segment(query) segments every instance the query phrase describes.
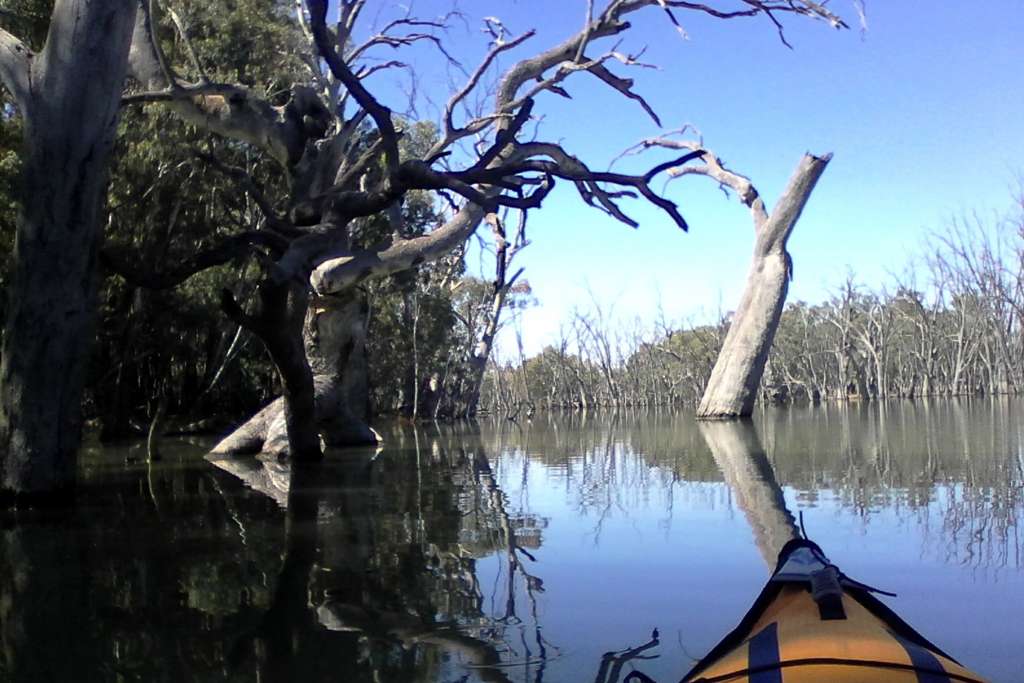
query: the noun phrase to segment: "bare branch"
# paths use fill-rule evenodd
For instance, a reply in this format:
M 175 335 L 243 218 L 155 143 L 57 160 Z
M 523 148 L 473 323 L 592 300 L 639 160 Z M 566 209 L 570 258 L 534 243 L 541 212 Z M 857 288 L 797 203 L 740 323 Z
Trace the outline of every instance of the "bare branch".
M 403 62 L 395 60 L 391 60 L 371 66 L 362 67 L 356 72 L 356 76 L 362 80 L 377 72 L 395 68 L 402 69 L 412 69 L 409 65 Z
M 702 151 L 699 155 L 692 157 L 689 161 L 699 160 L 703 163 L 689 165 L 670 162 L 656 167 L 660 170 L 667 170 L 670 176 L 675 178 L 693 174 L 703 175 L 715 180 L 722 186 L 731 189 L 750 210 L 756 227 L 759 231 L 768 219 L 768 213 L 761 197 L 749 178 L 727 169 L 719 158 L 712 152 L 703 149 L 703 144 L 698 141 L 673 139 L 666 137 L 645 139 L 625 152 L 627 154 L 656 147 L 677 150 Z M 673 133 L 684 133 L 689 127 L 685 127 Z
M 632 79 L 620 78 L 608 70 L 604 65 L 599 63 L 592 66 L 588 71 L 630 99 L 636 100 L 659 128 L 662 124 L 660 119 L 646 100 L 641 96 L 633 91 L 632 87 L 634 83 Z
M 162 272 L 155 272 L 145 266 L 139 265 L 143 261 L 135 254 L 130 254 L 123 248 L 108 246 L 101 251 L 100 261 L 104 268 L 120 276 L 132 285 L 148 289 L 160 290 L 175 287 L 194 275 L 209 268 L 225 264 L 251 253 L 255 247 L 261 246 L 278 252 L 285 246 L 282 238 L 266 231 L 250 231 L 227 238 L 216 246 L 191 255 L 184 261 L 169 270 Z
M 557 144 L 535 142 L 517 146 L 516 157 L 548 156 L 550 162 L 535 159 L 513 162 L 506 166 L 475 173 L 480 182 L 487 182 L 486 177 L 501 170 L 523 172 L 527 171 L 542 172 L 554 177 L 573 181 L 585 202 L 592 206 L 598 206 L 622 222 L 633 227 L 638 227 L 638 223 L 623 213 L 614 200 L 617 197 L 634 195 L 604 191 L 597 183 L 603 183 L 632 188 L 651 203 L 665 211 L 682 230 L 687 230 L 688 226 L 675 203 L 656 194 L 648 185 L 655 175 L 672 167 L 682 165 L 704 154 L 703 150 L 696 150 L 670 162 L 660 164 L 643 175 L 637 176 L 618 173 L 593 171 L 577 158 L 570 155 Z
M 446 21 L 450 14 L 441 20 L 426 20 L 409 17 L 394 20 L 388 23 L 381 31 L 350 51 L 344 58 L 346 63 L 353 64 L 359 57 L 372 48 L 379 45 L 395 49 L 411 45 L 417 42 L 429 41 L 446 59 L 452 65 L 461 68 L 461 64 L 447 49 L 439 36 L 428 33 L 416 32 L 398 35 L 393 35 L 388 32 L 401 26 L 434 28 L 443 30 L 448 28 Z
M 345 254 L 326 260 L 315 269 L 309 281 L 318 293 L 335 293 L 356 285 L 372 276 L 385 275 L 401 271 L 420 263 L 435 260 L 446 254 L 463 242 L 474 232 L 485 214 L 485 210 L 475 204 L 466 204 L 450 220 L 427 235 L 382 245 L 352 254 Z
M 326 24 L 327 0 L 306 0 L 310 15 L 311 27 L 317 47 L 332 73 L 351 94 L 361 107 L 366 110 L 376 124 L 384 146 L 384 155 L 389 175 L 397 173 L 400 162 L 398 143 L 398 135 L 391 117 L 391 111 L 377 100 L 351 71 L 332 43 Z
M 509 41 L 503 41 L 494 45 L 470 77 L 466 84 L 451 97 L 446 105 L 444 117 L 445 121 L 445 136 L 435 147 L 438 152 L 453 142 L 458 131 L 453 122 L 453 116 L 455 108 L 476 87 L 487 70 L 501 52 L 513 49 L 535 35 L 535 31 L 531 30 Z
M 343 50 L 348 42 L 355 24 L 365 4 L 365 0 L 341 0 L 340 4 L 337 41 L 338 50 Z
M 591 29 L 593 28 L 594 0 L 587 0 L 587 5 L 586 18 L 584 26 L 582 39 L 579 44 L 576 54 L 573 61 L 578 63 L 582 60 L 585 49 L 589 42 Z
M 562 43 L 531 58 L 522 60 L 506 72 L 501 81 L 497 95 L 496 112 L 506 112 L 516 102 L 518 93 L 524 84 L 540 77 L 550 69 L 563 63 L 574 64 L 575 55 L 596 39 L 617 34 L 627 29 L 629 25 L 625 22 L 619 20 L 617 13 L 609 15 L 607 10 L 604 15 L 586 28 Z M 622 3 L 616 2 L 613 6 Z

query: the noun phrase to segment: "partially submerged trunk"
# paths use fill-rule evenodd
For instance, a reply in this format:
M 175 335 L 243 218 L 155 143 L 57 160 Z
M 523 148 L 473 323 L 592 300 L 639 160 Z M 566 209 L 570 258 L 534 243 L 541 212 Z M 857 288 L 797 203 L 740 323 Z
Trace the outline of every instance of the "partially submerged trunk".
M 0 455 L 3 459 L 0 489 L 19 495 L 45 494 L 72 487 L 82 427 L 81 401 L 86 365 L 95 322 L 98 252 L 102 238 L 101 216 L 136 7 L 134 0 L 58 0 L 54 8 L 45 48 L 37 55 L 0 29 L 0 77 L 16 101 L 26 127 L 21 211 L 18 223 L 0 367 Z
M 756 233 L 755 247 L 745 289 L 697 411 L 698 419 L 727 419 L 751 416 L 763 372 L 784 305 L 792 270 L 791 258 L 786 249 L 786 243 L 816 183 L 832 156 L 818 157 L 808 154 L 803 157 L 774 210 L 768 214 L 762 201 L 748 181 L 737 191 L 752 210 Z
M 364 296 L 354 290 L 349 297 L 318 297 L 308 308 L 303 329 L 304 351 L 295 350 L 288 356 L 295 360 L 308 359 L 312 390 L 307 393 L 312 400 L 313 422 L 304 422 L 303 431 L 292 436 L 305 440 L 316 439 L 334 447 L 372 444 L 378 442 L 378 435 L 366 424 L 367 392 L 365 345 L 368 307 Z M 294 456 L 289 434 L 285 397 L 280 397 L 269 404 L 215 446 L 211 453 L 215 455 L 261 453 L 283 457 Z
M 307 315 L 305 331 L 305 346 L 317 388 L 320 425 L 326 443 L 330 446 L 346 446 L 372 444 L 379 440 L 377 435 L 366 423 L 368 408 L 368 386 L 366 344 L 368 317 L 368 305 L 365 294 L 353 288 L 343 296 L 319 296 Z

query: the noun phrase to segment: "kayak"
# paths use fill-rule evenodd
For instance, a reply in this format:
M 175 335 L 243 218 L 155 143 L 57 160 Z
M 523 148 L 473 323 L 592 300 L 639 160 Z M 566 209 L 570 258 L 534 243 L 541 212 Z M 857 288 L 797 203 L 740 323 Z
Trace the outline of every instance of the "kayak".
M 693 667 L 680 683 L 807 683 L 818 682 L 841 683 L 923 683 L 982 682 L 986 679 L 970 671 L 915 630 L 873 595 L 883 592 L 849 578 L 827 559 L 818 544 L 800 538 L 789 541 L 781 550 L 774 573 L 739 625 Z M 641 673 L 633 681 L 651 680 Z

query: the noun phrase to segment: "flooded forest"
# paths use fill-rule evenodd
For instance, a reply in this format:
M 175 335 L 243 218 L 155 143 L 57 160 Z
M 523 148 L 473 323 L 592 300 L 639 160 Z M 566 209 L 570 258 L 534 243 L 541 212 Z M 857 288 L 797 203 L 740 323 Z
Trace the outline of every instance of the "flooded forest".
M 871 35 L 864 2 L 581 0 L 541 21 L 528 4 L 343 0 L 0 0 L 0 679 L 80 681 L 633 682 L 678 680 L 739 622 L 793 539 L 814 539 L 848 573 L 876 586 L 902 617 L 994 682 L 1019 676 L 1024 492 L 1024 184 L 1009 188 L 998 212 L 973 207 L 930 226 L 884 278 L 862 277 L 834 254 L 834 277 L 811 302 L 789 294 L 802 255 L 788 245 L 822 177 L 850 172 L 825 149 L 747 167 L 727 134 L 704 135 L 659 94 L 644 77 L 684 78 L 690 34 L 714 36 L 700 49 L 725 58 L 757 34 L 778 55 L 799 54 L 799 40 Z M 583 226 L 600 217 L 600 239 L 633 251 L 632 232 L 709 230 L 701 197 L 724 195 L 745 232 L 740 250 L 749 264 L 741 295 L 713 315 L 676 315 L 686 282 L 666 283 L 667 304 L 581 300 L 538 345 L 527 321 L 545 302 L 525 255 L 545 249 L 537 227 L 549 206 Z M 599 127 L 647 131 L 620 147 L 571 132 Z M 559 270 L 586 272 L 585 259 L 558 253 Z M 869 589 L 839 573 L 835 585 Z

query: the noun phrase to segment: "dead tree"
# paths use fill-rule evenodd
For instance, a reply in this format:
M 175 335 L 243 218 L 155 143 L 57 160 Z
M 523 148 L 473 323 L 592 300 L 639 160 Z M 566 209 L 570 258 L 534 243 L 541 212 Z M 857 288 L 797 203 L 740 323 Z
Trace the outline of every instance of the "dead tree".
M 136 8 L 136 0 L 56 0 L 44 46 L 37 54 L 10 33 L 0 28 L 0 78 L 24 123 L 22 194 L 0 368 L 0 490 L 26 495 L 57 491 L 73 485 L 82 426 L 81 399 L 89 347 L 96 316 L 97 257 L 100 245 L 107 179 Z
M 700 419 L 726 419 L 750 416 L 782 311 L 792 273 L 792 259 L 786 248 L 788 239 L 818 180 L 831 158 L 830 153 L 819 157 L 808 153 L 802 158 L 773 210 L 769 213 L 762 198 L 749 179 L 728 169 L 714 153 L 705 150 L 694 163 L 672 169 L 671 174 L 676 177 L 693 174 L 706 176 L 718 182 L 723 189 L 730 190 L 750 209 L 755 230 L 755 246 L 745 288 L 696 413 Z M 641 142 L 641 147 L 665 147 L 677 150 L 700 150 L 703 146 L 700 141 L 657 138 Z
M 469 417 L 475 415 L 477 411 L 484 374 L 497 335 L 501 328 L 501 318 L 509 295 L 524 270 L 520 268 L 510 275 L 508 270 L 516 254 L 528 244 L 525 231 L 526 221 L 526 212 L 520 212 L 519 219 L 514 234 L 511 238 L 507 234 L 504 220 L 496 214 L 489 214 L 485 220 L 491 226 L 495 245 L 495 277 L 491 285 L 484 315 L 483 327 L 469 357 L 468 377 L 466 381 L 466 396 L 463 403 L 459 408 L 459 413 Z
M 633 81 L 614 74 L 610 64 L 635 65 L 637 59 L 616 49 L 596 53 L 594 44 L 628 31 L 627 15 L 650 6 L 677 21 L 672 11 L 682 9 L 728 18 L 798 14 L 844 26 L 829 10 L 808 0 L 777 2 L 747 1 L 743 9 L 723 11 L 704 5 L 673 0 L 613 0 L 597 14 L 590 2 L 583 28 L 559 44 L 514 62 L 497 81 L 492 109 L 460 117 L 499 59 L 533 39 L 533 30 L 514 37 L 492 16 L 484 22 L 493 39 L 488 54 L 444 106 L 439 138 L 427 153 L 415 157 L 401 151 L 402 123 L 363 81 L 379 69 L 403 65 L 397 60 L 367 62 L 366 54 L 381 46 L 396 52 L 415 43 L 432 43 L 448 55 L 438 35 L 445 23 L 404 16 L 358 44 L 355 38 L 365 0 L 342 0 L 335 29 L 327 27 L 327 0 L 309 0 L 296 17 L 310 41 L 310 82 L 293 88 L 287 105 L 276 107 L 241 84 L 211 82 L 196 62 L 191 80 L 181 75 L 160 50 L 158 17 L 151 11 L 136 24 L 131 71 L 143 90 L 127 97 L 125 102 L 161 102 L 189 122 L 216 135 L 249 145 L 280 167 L 289 180 L 290 196 L 277 203 L 267 200 L 244 170 L 226 169 L 263 209 L 266 220 L 262 229 L 237 236 L 222 248 L 198 255 L 169 274 L 133 273 L 127 258 L 109 255 L 108 266 L 139 284 L 174 284 L 199 270 L 250 253 L 264 266 L 257 305 L 248 308 L 226 292 L 222 302 L 225 312 L 264 341 L 283 379 L 284 394 L 215 447 L 217 452 L 270 451 L 306 459 L 320 456 L 320 434 L 330 446 L 372 441 L 376 436 L 353 413 L 341 388 L 351 353 L 358 353 L 357 326 L 338 321 L 360 283 L 408 269 L 443 256 L 463 243 L 486 215 L 507 208 L 528 210 L 539 206 L 557 180 L 572 181 L 583 201 L 634 227 L 638 224 L 621 209 L 623 196 L 640 197 L 663 210 L 679 228 L 687 228 L 677 206 L 650 188 L 656 176 L 704 154 L 693 149 L 637 175 L 596 171 L 555 143 L 525 137 L 524 129 L 539 98 L 550 92 L 563 94 L 567 79 L 579 73 L 590 74 L 639 104 L 658 122 L 647 102 L 633 90 Z M 400 205 L 407 192 L 428 191 L 452 207 L 452 217 L 428 234 L 414 237 L 397 233 L 369 245 L 360 239 L 360 222 Z

